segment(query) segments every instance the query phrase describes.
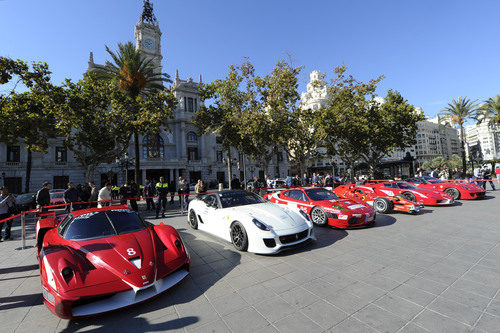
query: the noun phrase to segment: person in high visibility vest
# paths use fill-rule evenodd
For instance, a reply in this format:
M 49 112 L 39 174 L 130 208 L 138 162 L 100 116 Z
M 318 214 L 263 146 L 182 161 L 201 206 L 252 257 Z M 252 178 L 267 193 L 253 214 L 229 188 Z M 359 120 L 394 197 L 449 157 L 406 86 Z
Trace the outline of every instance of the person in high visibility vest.
M 162 214 L 162 218 L 166 217 L 165 216 L 164 214 L 165 212 L 167 200 L 168 190 L 168 182 L 165 182 L 164 177 L 160 177 L 159 181 L 156 185 L 156 191 L 158 195 L 158 199 L 156 205 L 156 218 L 159 218 L 160 205 L 161 206 Z

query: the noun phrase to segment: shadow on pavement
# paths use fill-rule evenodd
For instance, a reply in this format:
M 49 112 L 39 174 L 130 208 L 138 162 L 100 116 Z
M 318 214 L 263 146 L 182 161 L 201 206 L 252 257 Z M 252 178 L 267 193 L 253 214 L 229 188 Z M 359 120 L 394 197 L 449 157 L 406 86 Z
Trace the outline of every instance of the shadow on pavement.
M 36 264 L 32 265 L 23 266 L 4 268 L 0 268 L 0 274 L 4 274 L 29 271 L 36 270 L 38 270 L 38 264 Z
M 75 332 L 81 330 L 93 332 L 101 331 L 134 332 L 164 331 L 184 328 L 199 321 L 197 307 L 189 305 L 187 313 L 180 311 L 181 318 L 172 319 L 176 312 L 172 306 L 190 302 L 198 298 L 219 280 L 239 265 L 241 257 L 239 253 L 230 250 L 218 243 L 199 238 L 187 232 L 182 227 L 178 231 L 189 250 L 192 262 L 191 274 L 180 283 L 153 299 L 119 310 L 86 318 L 76 319 L 61 322 L 59 328 L 63 327 L 62 332 Z M 212 266 L 206 263 L 202 258 L 215 253 L 222 255 L 225 259 L 223 265 Z M 154 319 L 154 323 L 148 322 L 148 316 Z
M 375 224 L 372 226 L 373 228 L 382 227 L 388 226 L 394 224 L 397 220 L 395 217 L 387 215 L 377 215 L 377 218 Z
M 314 226 L 314 231 L 316 239 L 315 241 L 313 240 L 304 243 L 288 250 L 285 250 L 277 254 L 268 255 L 271 256 L 284 257 L 296 254 L 301 252 L 305 252 L 329 246 L 342 239 L 348 235 L 347 231 L 340 229 L 335 229 L 330 227 L 326 227 Z
M 0 297 L 0 311 L 16 308 L 25 307 L 30 307 L 36 305 L 42 304 L 42 296 L 40 292 L 36 294 L 31 294 L 16 296 Z

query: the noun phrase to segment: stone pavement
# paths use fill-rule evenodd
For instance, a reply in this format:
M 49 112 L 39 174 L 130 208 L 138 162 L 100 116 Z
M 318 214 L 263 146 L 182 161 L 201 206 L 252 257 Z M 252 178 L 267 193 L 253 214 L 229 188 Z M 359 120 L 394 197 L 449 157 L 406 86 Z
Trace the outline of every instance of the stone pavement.
M 263 256 L 236 252 L 231 245 L 200 232 L 189 229 L 185 218 L 174 212 L 165 221 L 178 228 L 190 251 L 192 262 L 192 275 L 182 283 L 154 300 L 117 312 L 75 321 L 60 320 L 47 310 L 41 302 L 39 275 L 34 249 L 14 250 L 21 245 L 19 227 L 14 228 L 16 240 L 0 243 L 0 332 L 99 332 L 103 331 L 130 332 L 174 331 L 185 332 L 482 332 L 500 332 L 500 196 L 490 191 L 487 200 L 475 202 L 463 201 L 452 207 L 425 208 L 420 217 L 401 214 L 379 215 L 374 228 L 343 231 L 329 228 L 316 228 L 317 241 L 305 247 L 273 256 Z M 33 245 L 33 225 L 28 225 L 29 245 Z

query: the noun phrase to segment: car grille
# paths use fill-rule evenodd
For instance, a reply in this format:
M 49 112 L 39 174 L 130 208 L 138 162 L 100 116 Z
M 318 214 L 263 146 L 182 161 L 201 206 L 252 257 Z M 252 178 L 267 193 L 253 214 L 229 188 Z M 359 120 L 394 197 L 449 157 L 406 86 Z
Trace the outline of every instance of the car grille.
M 485 192 L 480 192 L 476 193 L 472 193 L 472 196 L 476 195 L 478 198 L 484 198 L 485 196 Z
M 264 243 L 267 247 L 272 248 L 274 248 L 276 246 L 276 242 L 274 238 L 264 238 Z
M 336 214 L 330 213 L 326 213 L 327 217 L 327 218 L 332 219 L 338 219 L 338 215 Z
M 351 217 L 348 221 L 348 225 L 354 225 L 360 223 L 358 218 L 356 217 Z
M 298 241 L 303 239 L 307 237 L 309 232 L 309 230 L 305 230 L 299 233 L 282 236 L 279 237 L 280 241 L 282 244 L 286 244 Z

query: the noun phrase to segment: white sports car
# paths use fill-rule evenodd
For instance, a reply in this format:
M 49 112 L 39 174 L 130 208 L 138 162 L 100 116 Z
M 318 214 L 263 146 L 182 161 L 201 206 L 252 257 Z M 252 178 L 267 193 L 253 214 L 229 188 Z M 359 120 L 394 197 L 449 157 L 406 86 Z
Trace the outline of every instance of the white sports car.
M 313 226 L 309 216 L 300 210 L 277 205 L 264 201 L 259 195 L 246 191 L 221 191 L 205 195 L 201 198 L 192 200 L 189 204 L 188 213 L 188 223 L 194 229 L 200 229 L 232 243 L 237 250 L 265 254 L 276 253 L 286 248 L 294 246 L 314 238 Z

